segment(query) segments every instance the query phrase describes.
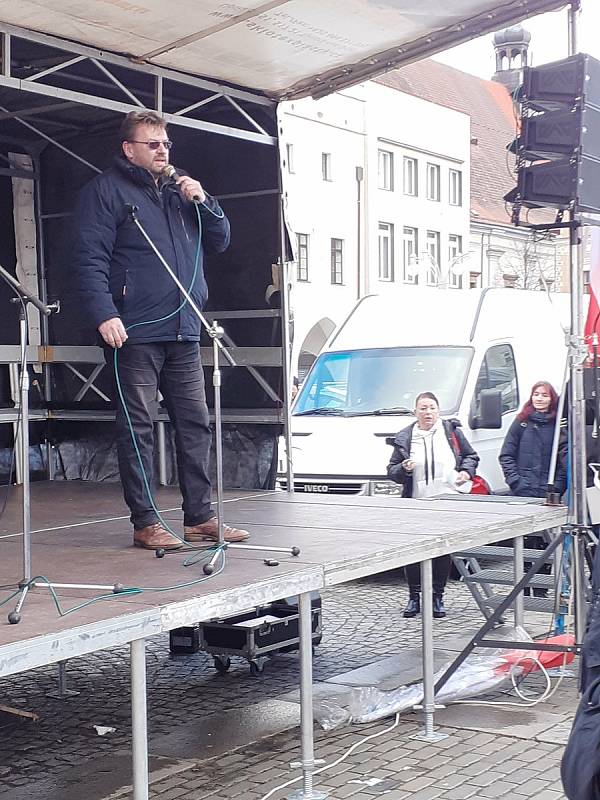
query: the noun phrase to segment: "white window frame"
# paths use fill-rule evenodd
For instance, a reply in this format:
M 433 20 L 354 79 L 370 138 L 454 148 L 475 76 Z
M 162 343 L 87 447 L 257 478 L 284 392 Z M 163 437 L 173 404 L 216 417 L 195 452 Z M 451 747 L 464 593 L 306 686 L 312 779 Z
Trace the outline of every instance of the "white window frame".
M 388 191 L 394 191 L 394 152 L 380 149 L 378 151 L 378 185 L 380 189 Z
M 437 265 L 437 273 L 433 267 L 428 267 L 426 281 L 428 285 L 434 286 L 438 284 L 438 278 L 441 270 L 440 255 L 440 243 L 441 237 L 439 231 L 428 230 L 426 236 L 426 251 L 429 255 L 431 260 Z
M 309 234 L 298 233 L 296 234 L 297 242 L 297 281 L 302 282 L 309 282 Z
M 394 223 L 379 222 L 378 227 L 378 236 L 379 280 L 387 282 L 393 282 L 395 278 L 394 273 Z
M 329 182 L 333 180 L 332 175 L 332 157 L 330 153 L 323 152 L 321 161 L 322 171 L 322 179 Z
M 331 285 L 343 285 L 343 272 L 344 250 L 344 240 L 333 236 L 330 240 L 330 253 L 331 275 Z M 338 278 L 338 272 L 339 274 L 339 281 Z
M 462 206 L 462 171 L 457 169 L 449 168 L 449 204 L 458 207 Z
M 411 275 L 409 268 L 411 259 L 416 259 L 418 252 L 418 243 L 419 233 L 417 227 L 403 226 L 403 259 L 404 283 L 418 284 L 418 276 L 416 271 Z
M 403 195 L 418 197 L 418 161 L 416 158 L 408 156 L 404 156 L 403 161 Z
M 453 260 L 462 255 L 463 237 L 457 234 L 450 234 L 448 238 L 448 285 L 452 288 L 462 288 L 463 284 L 463 274 L 458 275 L 453 273 L 450 268 Z
M 441 172 L 440 165 L 428 162 L 426 167 L 427 185 L 427 199 L 436 202 L 440 202 L 441 194 Z

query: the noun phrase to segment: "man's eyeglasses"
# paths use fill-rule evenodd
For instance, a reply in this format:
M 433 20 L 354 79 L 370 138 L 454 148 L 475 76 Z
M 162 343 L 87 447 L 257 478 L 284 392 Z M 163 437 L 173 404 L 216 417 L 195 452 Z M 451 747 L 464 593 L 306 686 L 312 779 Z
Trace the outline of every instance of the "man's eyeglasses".
M 173 142 L 169 140 L 165 140 L 161 141 L 157 140 L 149 140 L 145 141 L 141 140 L 129 140 L 130 143 L 138 143 L 147 145 L 150 150 L 157 150 L 162 144 L 168 151 L 173 147 Z

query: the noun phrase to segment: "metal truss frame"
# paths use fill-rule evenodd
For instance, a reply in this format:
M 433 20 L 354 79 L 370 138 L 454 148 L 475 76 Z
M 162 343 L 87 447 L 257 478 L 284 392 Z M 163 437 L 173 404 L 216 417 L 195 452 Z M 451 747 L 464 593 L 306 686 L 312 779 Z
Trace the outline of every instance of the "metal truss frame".
M 31 134 L 31 138 L 20 140 L 0 134 L 0 143 L 22 147 L 34 157 L 32 171 L 14 168 L 5 156 L 0 153 L 0 175 L 32 179 L 34 186 L 35 211 L 39 232 L 40 250 L 38 254 L 40 296 L 46 299 L 47 289 L 44 273 L 43 224 L 47 217 L 61 214 L 45 215 L 41 206 L 40 177 L 40 142 L 49 143 L 97 173 L 102 171 L 58 138 L 60 134 L 43 130 L 35 123 L 37 117 L 44 120 L 44 127 L 59 125 L 67 135 L 78 127 L 50 119 L 49 115 L 68 106 L 82 105 L 122 113 L 141 108 L 151 108 L 161 113 L 169 124 L 274 147 L 278 145 L 278 138 L 269 134 L 248 109 L 257 114 L 272 110 L 275 129 L 277 102 L 261 95 L 148 64 L 55 37 L 38 33 L 0 22 L 0 86 L 35 95 L 43 95 L 56 101 L 15 110 L 0 104 L 0 124 L 5 120 L 15 121 Z M 104 358 L 100 348 L 50 345 L 47 319 L 42 319 L 42 345 L 37 353 L 31 353 L 31 362 L 40 364 L 46 377 L 44 382 L 46 401 L 52 400 L 49 377 L 51 366 L 61 364 L 81 382 L 73 400 L 79 404 L 90 391 L 103 400 L 109 400 L 95 384 L 104 367 Z M 286 357 L 281 348 L 246 348 L 228 340 L 239 366 L 247 369 L 273 402 L 282 403 L 280 398 L 256 367 L 283 367 L 287 375 Z M 64 51 L 65 59 L 49 66 L 45 65 L 25 78 L 12 75 L 11 52 L 16 39 L 52 48 L 51 58 L 60 58 L 56 51 Z M 193 117 L 192 113 L 221 99 L 229 103 L 239 121 L 241 127 L 223 125 Z M 198 89 L 199 100 L 169 113 L 163 112 L 164 100 L 171 109 L 175 104 L 167 92 L 172 84 Z M 243 411 L 230 410 L 231 421 L 281 422 L 281 413 L 271 408 L 252 412 L 247 421 Z M 39 418 L 106 419 L 106 413 L 81 410 L 72 412 L 44 411 L 38 414 Z M 280 316 L 279 310 L 265 310 L 212 312 L 211 317 L 226 318 Z M 19 357 L 10 345 L 0 345 L 0 363 L 7 364 L 14 383 Z M 74 91 L 48 82 L 70 68 L 69 77 L 84 87 L 84 91 Z M 140 73 L 153 77 L 153 93 L 134 84 Z M 280 188 L 259 192 L 240 193 L 230 196 L 235 198 L 257 194 L 280 194 Z M 203 363 L 211 364 L 212 348 L 202 348 Z M 72 70 L 79 64 L 86 66 L 86 75 L 78 75 Z M 98 80 L 89 78 L 89 63 L 98 71 Z M 0 422 L 14 422 L 12 413 L 1 415 Z M 92 368 L 87 375 L 79 369 L 79 364 L 88 364 Z M 114 100 L 115 93 L 122 95 L 122 100 Z
M 0 86 L 122 113 L 127 113 L 138 108 L 152 108 L 162 114 L 168 123 L 273 146 L 277 146 L 277 137 L 271 136 L 248 111 L 240 105 L 240 101 L 264 109 L 276 110 L 276 102 L 262 95 L 145 63 L 138 63 L 129 58 L 49 35 L 35 32 L 0 22 L 1 69 Z M 13 39 L 19 39 L 65 51 L 65 61 L 22 78 L 13 77 L 11 67 L 11 54 Z M 114 92 L 115 88 L 124 96 L 121 101 L 90 91 L 74 91 L 53 85 L 42 80 L 52 75 L 57 76 L 66 69 L 84 61 L 97 67 L 101 81 L 84 81 L 98 87 L 107 87 Z M 246 121 L 254 130 L 222 125 L 191 117 L 190 113 L 221 98 L 228 102 L 240 118 Z M 196 88 L 203 93 L 202 98 L 172 113 L 164 113 L 165 81 Z M 150 104 L 140 98 L 140 90 L 128 85 L 111 71 L 111 67 L 118 67 L 132 78 L 137 74 L 151 75 L 154 79 L 154 92 Z M 37 113 L 53 110 L 53 105 L 37 108 Z M 20 113 L 1 109 L 6 114 L 10 114 L 19 119 Z M 205 92 L 211 93 L 207 98 Z

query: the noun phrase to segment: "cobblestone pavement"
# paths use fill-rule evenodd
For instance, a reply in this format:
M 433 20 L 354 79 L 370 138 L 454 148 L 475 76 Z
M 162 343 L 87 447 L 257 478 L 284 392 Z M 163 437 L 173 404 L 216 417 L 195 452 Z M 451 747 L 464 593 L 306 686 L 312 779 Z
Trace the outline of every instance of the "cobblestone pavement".
M 576 703 L 575 679 L 566 677 L 553 697 L 537 709 L 483 709 L 477 706 L 455 706 L 439 714 L 440 729 L 451 736 L 433 745 L 410 739 L 422 726 L 415 713 L 404 714 L 394 730 L 364 744 L 340 764 L 317 778 L 319 788 L 327 788 L 335 798 L 384 796 L 392 800 L 412 800 L 509 797 L 557 800 L 563 797 L 557 772 L 562 747 Z M 121 648 L 68 662 L 68 687 L 80 692 L 79 696 L 56 700 L 48 694 L 57 688 L 57 668 L 46 668 L 0 681 L 0 703 L 37 712 L 41 718 L 37 724 L 8 715 L 1 715 L 0 798 L 62 796 L 46 792 L 47 786 L 59 784 L 63 774 L 90 775 L 92 759 L 109 773 L 115 753 L 130 758 L 129 649 Z M 250 676 L 246 662 L 236 658 L 226 676 L 216 675 L 211 658 L 202 653 L 181 657 L 170 656 L 167 637 L 157 637 L 148 643 L 149 745 L 195 719 L 216 719 L 239 710 L 242 715 L 268 698 L 277 698 L 298 688 L 298 659 L 293 654 L 275 658 L 259 679 Z M 420 620 L 403 620 L 401 613 L 407 593 L 398 573 L 387 573 L 328 590 L 323 597 L 323 641 L 314 654 L 314 680 L 323 681 L 420 644 Z M 206 798 L 259 798 L 294 775 L 288 764 L 299 759 L 299 730 L 295 727 L 229 751 L 219 759 L 174 759 L 152 773 L 151 797 L 163 800 L 202 800 Z M 435 646 L 441 648 L 463 630 L 481 623 L 481 617 L 465 587 L 453 582 L 448 589 L 449 618 L 435 623 Z M 340 757 L 351 745 L 390 726 L 390 720 L 370 725 L 316 732 L 316 756 L 329 762 Z M 529 678 L 524 689 L 537 696 L 544 689 L 539 677 Z M 116 731 L 99 737 L 93 725 L 113 727 Z M 92 796 L 130 798 L 130 790 Z M 91 796 L 84 788 L 68 797 L 86 800 Z M 284 798 L 290 789 L 275 794 Z M 509 699 L 499 694 L 489 699 Z

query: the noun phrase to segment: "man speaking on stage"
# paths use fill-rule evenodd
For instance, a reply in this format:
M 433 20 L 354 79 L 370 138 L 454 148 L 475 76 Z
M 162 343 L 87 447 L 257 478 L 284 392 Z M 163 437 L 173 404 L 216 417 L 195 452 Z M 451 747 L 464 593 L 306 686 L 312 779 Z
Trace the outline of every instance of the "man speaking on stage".
M 174 427 L 179 481 L 183 499 L 184 533 L 186 542 L 218 541 L 218 524 L 211 507 L 211 486 L 209 476 L 211 433 L 199 347 L 201 322 L 134 221 L 133 214 L 198 307 L 202 308 L 208 296 L 203 269 L 203 253 L 222 253 L 229 245 L 230 225 L 217 201 L 205 192 L 199 181 L 167 169 L 172 142 L 168 138 L 165 120 L 153 111 L 141 110 L 126 114 L 120 129 L 121 149 L 112 166 L 89 182 L 82 190 L 77 207 L 74 258 L 76 286 L 84 314 L 103 339 L 107 363 L 114 365 L 117 394 L 116 424 L 118 459 L 125 500 L 131 511 L 135 546 L 150 549 L 176 550 L 182 543 L 161 525 L 150 492 L 153 486 L 154 418 L 160 390 Z M 223 525 L 225 540 L 234 543 L 249 538 L 246 531 Z

